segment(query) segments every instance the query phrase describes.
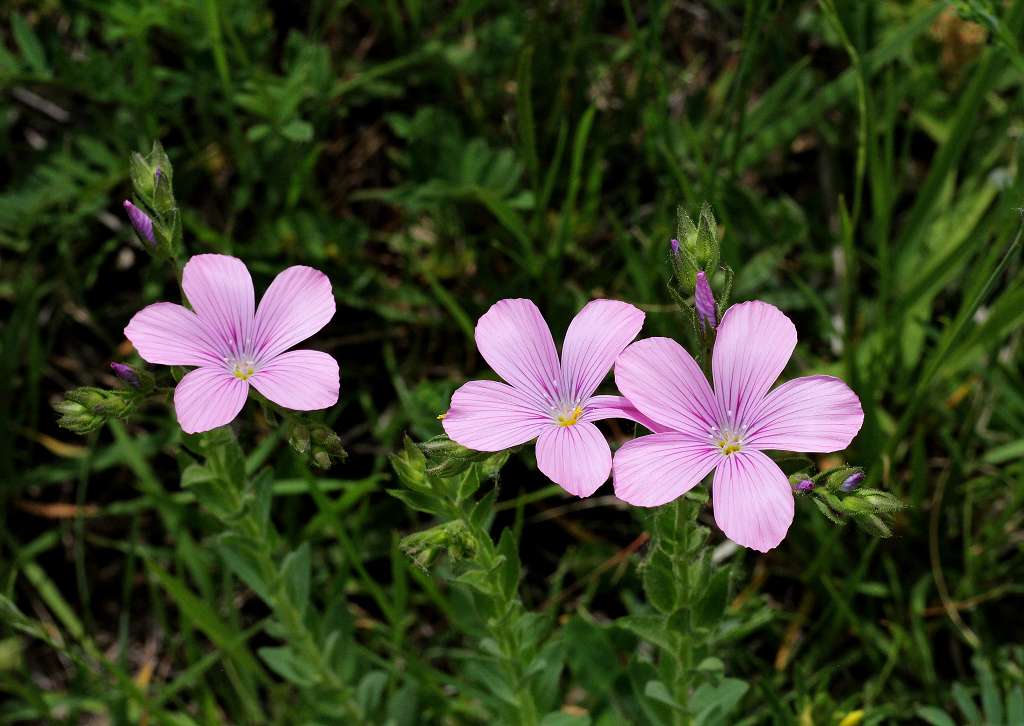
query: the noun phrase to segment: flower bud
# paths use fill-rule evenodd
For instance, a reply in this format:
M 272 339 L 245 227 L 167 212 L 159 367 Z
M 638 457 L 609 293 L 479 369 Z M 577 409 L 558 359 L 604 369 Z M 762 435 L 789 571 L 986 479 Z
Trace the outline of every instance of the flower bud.
M 329 469 L 332 463 L 330 455 L 324 450 L 320 449 L 315 451 L 313 454 L 313 461 L 316 466 L 322 469 Z
M 814 489 L 815 485 L 813 481 L 805 478 L 798 482 L 795 489 L 799 492 L 808 492 Z
M 156 242 L 153 230 L 153 223 L 149 216 L 132 204 L 129 200 L 125 200 L 123 204 L 133 228 L 140 239 L 148 243 L 152 246 Z
M 703 270 L 696 272 L 695 301 L 695 305 L 702 328 L 707 324 L 713 330 L 716 326 L 717 322 L 715 301 L 705 272 Z
M 105 403 L 101 389 L 79 388 L 68 392 L 63 400 L 54 405 L 54 409 L 61 415 L 57 422 L 59 426 L 80 434 L 88 433 L 102 426 L 109 417 L 105 411 L 101 410 Z
M 825 480 L 827 485 L 830 490 L 834 491 L 838 490 L 846 492 L 852 491 L 864 478 L 862 469 L 858 467 L 842 466 L 825 473 Z M 849 489 L 845 488 L 847 481 L 853 479 Z M 854 477 L 859 474 L 859 478 Z
M 678 255 L 680 250 L 680 244 L 678 239 L 673 238 L 670 242 L 671 251 L 673 255 Z
M 856 471 L 851 474 L 844 480 L 840 486 L 840 489 L 845 492 L 850 492 L 856 489 L 864 479 L 865 475 L 863 471 Z
M 295 424 L 290 427 L 288 441 L 290 446 L 300 455 L 304 455 L 309 451 L 310 445 L 310 435 L 309 428 L 302 424 Z
M 138 388 L 140 384 L 139 377 L 133 368 L 125 364 L 117 362 L 111 362 L 110 367 L 118 377 L 123 381 L 134 388 Z

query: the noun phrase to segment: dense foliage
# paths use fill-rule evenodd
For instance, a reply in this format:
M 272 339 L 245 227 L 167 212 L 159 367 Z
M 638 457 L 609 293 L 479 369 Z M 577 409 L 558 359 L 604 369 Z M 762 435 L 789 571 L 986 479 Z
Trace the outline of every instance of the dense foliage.
M 75 723 L 479 723 L 541 720 L 546 724 L 687 723 L 1013 723 L 1024 717 L 1024 655 L 1019 648 L 1024 483 L 1024 287 L 1021 270 L 1024 0 L 814 2 L 714 0 L 641 3 L 390 0 L 386 2 L 14 2 L 0 34 L 2 192 L 0 196 L 0 467 L 0 716 L 4 721 Z M 648 312 L 643 334 L 681 337 L 686 321 L 666 286 L 677 204 L 694 211 L 707 199 L 718 216 L 722 261 L 736 272 L 733 300 L 769 300 L 796 321 L 801 341 L 786 375 L 839 374 L 858 392 L 867 418 L 847 457 L 867 470 L 867 483 L 904 500 L 889 540 L 831 523 L 805 498 L 784 544 L 765 556 L 723 541 L 699 493 L 652 512 L 624 507 L 605 486 L 592 499 L 572 499 L 537 472 L 531 450 L 438 464 L 413 442 L 434 438 L 455 387 L 487 370 L 473 343 L 474 321 L 498 298 L 532 297 L 558 334 L 584 303 L 599 296 L 627 300 Z M 109 361 L 138 362 L 121 330 L 143 304 L 179 296 L 173 273 L 143 250 L 120 206 L 131 194 L 128 155 L 159 139 L 172 161 L 182 237 L 190 253 L 223 252 L 245 258 L 260 290 L 287 264 L 310 264 L 331 276 L 339 312 L 316 342 L 341 362 L 341 401 L 324 417 L 350 455 L 324 472 L 288 447 L 289 432 L 251 402 L 231 435 L 187 438 L 160 403 L 79 438 L 59 427 L 51 406 L 72 386 L 117 386 Z M 626 421 L 602 425 L 617 443 L 634 435 Z M 822 470 L 845 463 L 833 454 L 815 462 Z

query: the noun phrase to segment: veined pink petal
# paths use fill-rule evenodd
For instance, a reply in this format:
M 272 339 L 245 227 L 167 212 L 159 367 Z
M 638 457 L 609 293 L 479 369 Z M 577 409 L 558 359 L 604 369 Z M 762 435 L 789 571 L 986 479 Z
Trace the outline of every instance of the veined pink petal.
M 624 418 L 640 424 L 652 432 L 657 433 L 670 430 L 666 427 L 653 421 L 639 411 L 629 400 L 622 396 L 605 395 L 593 396 L 586 401 L 580 421 L 594 421 L 612 418 Z
M 124 335 L 128 338 L 144 360 L 153 364 L 198 366 L 205 365 L 223 365 L 224 351 L 218 348 L 205 326 L 195 313 L 180 305 L 167 302 L 161 302 L 147 306 L 135 314 L 124 330 Z
M 537 440 L 536 454 L 539 471 L 571 494 L 581 497 L 589 496 L 607 480 L 611 469 L 612 461 L 610 449 L 604 437 L 592 423 L 579 422 L 571 426 L 555 427 L 545 430 Z
M 338 401 L 340 383 L 338 362 L 325 352 L 310 350 L 295 350 L 280 354 L 260 366 L 248 381 L 266 398 L 285 408 L 304 411 L 324 409 L 334 405 Z
M 531 396 L 506 384 L 495 381 L 470 381 L 459 388 L 453 395 L 450 409 L 441 422 L 448 437 L 465 447 L 480 451 L 499 451 L 522 444 L 535 438 L 554 425 L 553 419 L 538 409 L 538 405 Z
M 190 304 L 220 345 L 236 355 L 249 349 L 254 311 L 254 292 L 252 280 L 244 263 L 237 258 L 218 254 L 202 254 L 191 257 L 183 269 L 182 287 Z
M 858 396 L 841 380 L 830 376 L 809 376 L 795 379 L 780 386 L 769 394 L 751 416 L 745 442 L 758 449 L 773 449 L 798 452 L 832 452 L 846 448 L 860 429 L 864 416 Z
M 674 500 L 696 486 L 722 459 L 722 454 L 704 439 L 697 439 L 685 433 L 669 432 L 644 436 L 628 441 L 616 451 L 613 464 L 613 474 L 616 497 L 633 505 L 649 507 L 658 506 Z
M 760 301 L 735 304 L 726 311 L 719 326 L 712 359 L 715 392 L 726 419 L 736 424 L 749 423 L 749 415 L 760 405 L 763 398 L 782 372 L 796 345 L 797 335 L 793 323 L 776 307 Z
M 765 553 L 777 546 L 785 536 L 794 516 L 794 496 L 786 476 L 778 466 L 760 451 L 748 449 L 725 457 L 716 470 L 713 486 L 713 508 L 716 522 L 730 540 Z
M 632 305 L 614 300 L 594 300 L 587 304 L 575 317 L 569 327 L 564 340 L 561 356 L 561 372 L 562 394 L 570 401 L 581 401 L 592 395 L 611 369 L 617 357 L 639 332 L 644 322 L 645 314 Z
M 550 330 L 534 303 L 526 299 L 504 299 L 494 304 L 478 321 L 475 334 L 478 349 L 491 368 L 508 383 L 526 393 L 536 400 L 539 406 L 549 405 L 555 401 L 558 393 L 559 362 Z
M 632 343 L 618 358 L 615 365 L 615 380 L 619 389 L 639 411 L 654 421 L 670 429 L 706 437 L 716 421 L 716 401 L 705 377 L 691 355 L 676 342 L 668 338 L 654 337 Z
M 308 338 L 323 328 L 335 314 L 336 306 L 331 283 L 325 274 L 309 266 L 291 266 L 277 275 L 265 293 L 256 312 L 253 332 L 254 350 L 259 361 L 267 361 L 298 343 Z
M 177 385 L 174 392 L 174 402 L 177 418 L 182 430 L 189 434 L 204 432 L 230 423 L 242 409 L 248 395 L 248 383 L 234 376 L 222 367 L 201 367 L 193 370 L 186 374 Z

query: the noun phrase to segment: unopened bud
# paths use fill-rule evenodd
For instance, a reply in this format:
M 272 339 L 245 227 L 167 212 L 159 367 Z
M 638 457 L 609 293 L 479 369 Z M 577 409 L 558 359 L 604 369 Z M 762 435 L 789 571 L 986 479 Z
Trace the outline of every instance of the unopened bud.
M 670 242 L 671 251 L 673 255 L 678 255 L 680 250 L 680 243 L 678 239 L 673 238 Z
M 696 276 L 695 299 L 695 305 L 701 324 L 702 330 L 706 323 L 713 330 L 716 326 L 717 322 L 715 301 L 706 275 L 704 271 L 697 271 Z
M 151 245 L 155 245 L 155 239 L 153 229 L 153 223 L 149 216 L 132 204 L 129 200 L 125 200 L 123 204 L 133 228 L 138 236 L 143 240 Z
M 797 492 L 807 492 L 813 490 L 815 486 L 814 482 L 810 479 L 803 479 L 797 483 L 796 488 Z
M 296 424 L 291 427 L 288 440 L 291 447 L 298 453 L 304 455 L 309 451 L 310 445 L 310 433 L 307 426 L 300 424 Z
M 845 492 L 849 492 L 855 490 L 861 483 L 864 479 L 865 475 L 863 471 L 856 471 L 848 476 L 840 485 L 840 489 Z
M 858 467 L 842 466 L 829 471 L 825 475 L 825 481 L 828 487 L 832 491 L 841 491 L 848 492 L 855 488 L 858 483 L 863 480 L 863 470 Z M 854 480 L 849 489 L 846 488 L 846 483 L 853 478 Z M 854 478 L 859 474 L 859 479 Z
M 125 364 L 117 362 L 111 362 L 110 367 L 119 378 L 126 383 L 135 388 L 139 388 L 140 382 L 139 377 L 133 368 Z
M 328 469 L 331 465 L 331 457 L 325 450 L 318 450 L 314 452 L 312 459 L 315 465 L 322 469 Z

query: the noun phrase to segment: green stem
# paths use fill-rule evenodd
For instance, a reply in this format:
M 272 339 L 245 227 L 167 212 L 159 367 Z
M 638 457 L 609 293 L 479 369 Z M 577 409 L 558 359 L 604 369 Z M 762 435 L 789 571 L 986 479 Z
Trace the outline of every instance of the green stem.
M 245 498 L 238 482 L 225 481 L 236 504 L 235 509 L 240 516 L 221 519 L 222 524 L 229 530 L 248 539 L 256 545 L 255 553 L 262 576 L 269 585 L 269 605 L 288 636 L 288 643 L 316 673 L 320 682 L 338 694 L 341 702 L 354 723 L 364 723 L 363 717 L 348 686 L 331 667 L 304 619 L 302 611 L 291 599 L 280 573 L 280 564 L 277 560 L 274 543 L 277 538 L 272 526 L 264 526 L 253 511 L 245 505 Z M 220 452 L 213 450 L 206 455 L 208 461 Z
M 497 616 L 485 619 L 487 630 L 498 645 L 502 655 L 502 666 L 509 681 L 514 687 L 517 704 L 518 723 L 524 726 L 537 726 L 540 721 L 533 695 L 529 688 L 526 675 L 528 663 L 524 663 L 525 655 L 520 647 L 515 626 L 523 614 L 522 603 L 515 594 L 506 596 L 500 587 L 493 587 L 490 594 Z M 484 569 L 489 572 L 494 572 L 499 565 L 499 554 L 492 539 L 487 531 L 473 522 L 463 507 L 452 502 L 452 516 L 462 520 L 475 541 L 478 559 Z

